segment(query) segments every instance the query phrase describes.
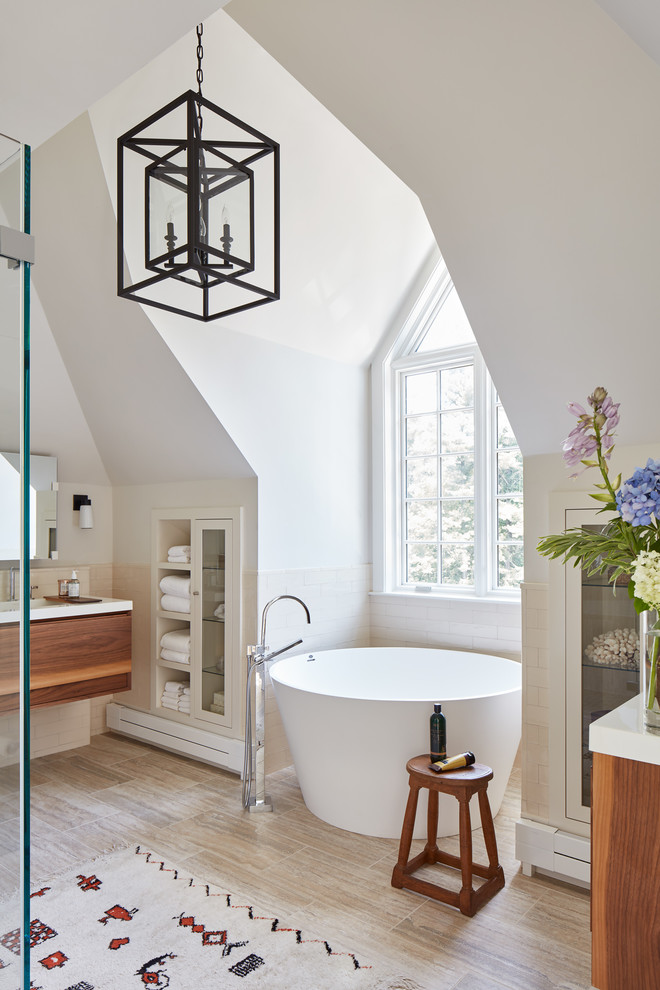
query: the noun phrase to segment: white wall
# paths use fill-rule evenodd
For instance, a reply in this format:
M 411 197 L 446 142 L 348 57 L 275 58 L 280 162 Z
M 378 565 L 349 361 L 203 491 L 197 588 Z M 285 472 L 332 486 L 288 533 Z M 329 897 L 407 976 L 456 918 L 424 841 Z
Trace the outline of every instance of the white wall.
M 259 570 L 344 566 L 369 562 L 369 503 L 368 375 L 366 371 L 212 326 L 202 326 L 194 336 L 174 328 L 163 331 L 164 339 L 257 473 L 259 480 Z

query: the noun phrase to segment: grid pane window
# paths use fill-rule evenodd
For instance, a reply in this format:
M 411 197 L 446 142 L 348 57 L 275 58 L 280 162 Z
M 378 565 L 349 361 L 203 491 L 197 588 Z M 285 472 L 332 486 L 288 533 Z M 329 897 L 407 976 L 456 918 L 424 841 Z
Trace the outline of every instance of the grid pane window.
M 403 496 L 404 520 L 404 583 L 465 587 L 474 584 L 474 498 L 475 450 L 474 366 L 470 363 L 424 372 L 411 371 L 403 376 L 404 489 Z
M 393 362 L 398 384 L 397 427 L 399 454 L 397 508 L 399 541 L 397 586 L 429 585 L 458 594 L 481 596 L 499 592 L 503 598 L 518 588 L 523 575 L 523 460 L 511 425 L 490 378 L 454 286 L 448 280 L 442 289 L 441 303 L 436 295 L 426 316 L 422 316 L 415 334 L 408 331 L 409 348 Z

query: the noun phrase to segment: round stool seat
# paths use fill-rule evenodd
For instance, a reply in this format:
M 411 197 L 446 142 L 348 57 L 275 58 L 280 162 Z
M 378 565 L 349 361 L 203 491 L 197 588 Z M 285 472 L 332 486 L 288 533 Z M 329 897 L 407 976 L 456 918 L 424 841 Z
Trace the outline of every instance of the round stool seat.
M 419 775 L 422 781 L 421 786 L 429 787 L 429 782 L 439 782 L 446 786 L 447 790 L 459 784 L 475 784 L 482 780 L 484 787 L 493 777 L 493 769 L 477 762 L 470 766 L 448 771 L 436 771 L 431 769 L 431 762 L 428 755 L 421 755 L 410 759 L 406 765 L 406 769 L 409 774 Z
M 391 883 L 393 887 L 410 889 L 458 908 L 464 915 L 471 916 L 504 885 L 504 873 L 499 863 L 494 827 L 487 792 L 488 782 L 494 777 L 491 767 L 478 763 L 454 770 L 438 772 L 432 769 L 428 753 L 410 759 L 406 764 L 410 789 L 402 829 L 398 861 L 393 870 Z M 437 842 L 439 793 L 453 795 L 459 802 L 459 821 L 460 857 L 438 849 Z M 459 870 L 462 877 L 462 888 L 457 892 L 412 875 L 421 867 L 438 863 Z M 428 839 L 423 851 L 412 859 L 408 860 L 414 830 L 419 792 L 422 788 L 428 789 Z M 470 799 L 475 793 L 478 797 L 484 840 L 488 857 L 488 866 L 473 863 L 470 811 Z M 476 891 L 473 887 L 473 874 L 485 880 Z

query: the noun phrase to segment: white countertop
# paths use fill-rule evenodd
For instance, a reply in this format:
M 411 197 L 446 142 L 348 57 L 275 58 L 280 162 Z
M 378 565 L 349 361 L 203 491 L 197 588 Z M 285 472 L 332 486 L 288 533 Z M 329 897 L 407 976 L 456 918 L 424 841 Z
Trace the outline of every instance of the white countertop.
M 646 729 L 643 725 L 642 698 L 641 694 L 591 723 L 589 731 L 589 749 L 594 752 L 652 764 L 660 765 L 660 734 Z
M 45 619 L 68 618 L 94 614 L 105 614 L 132 610 L 132 601 L 109 598 L 100 598 L 97 602 L 91 603 L 78 602 L 74 599 L 68 601 L 54 602 L 43 599 L 36 599 L 31 602 L 30 617 L 31 622 Z M 15 623 L 19 621 L 18 602 L 2 602 L 0 610 L 0 624 Z

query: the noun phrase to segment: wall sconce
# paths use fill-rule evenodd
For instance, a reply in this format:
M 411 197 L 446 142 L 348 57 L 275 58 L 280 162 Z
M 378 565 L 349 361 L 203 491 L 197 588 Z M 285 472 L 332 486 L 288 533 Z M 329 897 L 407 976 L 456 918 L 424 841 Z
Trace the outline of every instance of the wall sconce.
M 73 495 L 73 509 L 80 512 L 79 525 L 80 529 L 93 529 L 93 516 L 91 499 L 86 495 Z

